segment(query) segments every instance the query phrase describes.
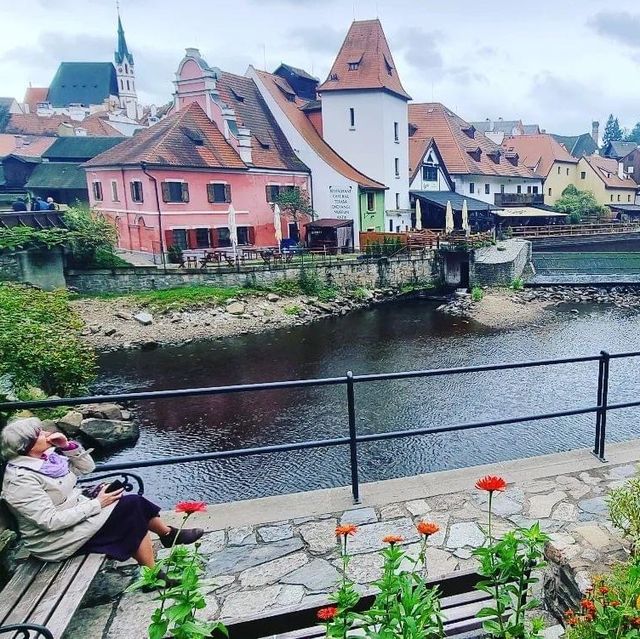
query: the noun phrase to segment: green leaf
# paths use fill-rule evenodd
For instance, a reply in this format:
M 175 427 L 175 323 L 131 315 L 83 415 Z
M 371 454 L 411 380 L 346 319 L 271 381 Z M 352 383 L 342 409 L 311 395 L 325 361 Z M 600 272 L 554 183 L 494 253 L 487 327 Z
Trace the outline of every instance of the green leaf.
M 148 633 L 149 639 L 163 639 L 167 633 L 168 627 L 168 621 L 164 620 L 165 621 L 161 621 L 153 622 L 148 628 Z

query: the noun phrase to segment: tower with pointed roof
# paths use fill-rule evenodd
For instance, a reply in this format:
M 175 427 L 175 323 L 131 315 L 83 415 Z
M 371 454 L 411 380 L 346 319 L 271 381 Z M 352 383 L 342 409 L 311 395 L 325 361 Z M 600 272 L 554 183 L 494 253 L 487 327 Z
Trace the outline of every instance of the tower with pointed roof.
M 322 123 L 323 137 L 341 156 L 362 172 L 386 186 L 385 201 L 385 230 L 400 231 L 410 223 L 409 213 L 408 138 L 408 102 L 411 98 L 403 87 L 380 21 L 376 20 L 353 21 L 326 80 L 318 88 L 322 106 Z
M 121 108 L 126 110 L 128 117 L 137 120 L 138 103 L 135 85 L 135 79 L 134 60 L 133 56 L 129 51 L 127 45 L 119 11 L 118 12 L 118 44 L 117 49 L 114 54 L 114 58 L 117 78 L 119 99 Z

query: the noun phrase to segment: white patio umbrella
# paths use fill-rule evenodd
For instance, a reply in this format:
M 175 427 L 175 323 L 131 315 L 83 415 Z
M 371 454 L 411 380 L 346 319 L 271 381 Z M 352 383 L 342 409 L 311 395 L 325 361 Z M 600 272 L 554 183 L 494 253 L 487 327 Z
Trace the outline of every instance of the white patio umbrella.
M 463 200 L 462 215 L 462 228 L 468 236 L 470 231 L 468 211 L 467 202 L 466 198 Z
M 237 235 L 236 214 L 234 207 L 230 204 L 228 211 L 228 225 L 230 236 L 230 240 L 233 248 L 234 258 L 237 258 L 237 249 L 238 239 Z
M 454 225 L 453 212 L 452 205 L 449 199 L 446 206 L 445 221 L 445 231 L 447 234 L 451 233 L 454 229 Z
M 416 199 L 415 208 L 415 214 L 416 218 L 415 227 L 416 230 L 422 230 L 421 208 L 420 201 L 417 197 Z
M 278 205 L 279 204 L 275 204 L 274 209 L 274 221 L 275 235 L 276 243 L 279 248 L 283 238 L 282 237 L 281 211 Z

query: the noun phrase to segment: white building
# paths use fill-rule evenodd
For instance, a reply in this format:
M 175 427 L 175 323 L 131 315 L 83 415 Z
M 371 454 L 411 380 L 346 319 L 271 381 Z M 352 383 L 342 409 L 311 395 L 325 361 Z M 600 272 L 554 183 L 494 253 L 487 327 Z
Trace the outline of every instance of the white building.
M 387 187 L 385 195 L 385 230 L 393 230 L 410 225 L 408 186 L 409 181 L 408 154 L 408 114 L 407 103 L 410 97 L 403 88 L 380 22 L 380 20 L 353 21 L 325 82 L 318 87 L 322 110 L 322 134 L 325 141 L 347 161 L 360 171 Z

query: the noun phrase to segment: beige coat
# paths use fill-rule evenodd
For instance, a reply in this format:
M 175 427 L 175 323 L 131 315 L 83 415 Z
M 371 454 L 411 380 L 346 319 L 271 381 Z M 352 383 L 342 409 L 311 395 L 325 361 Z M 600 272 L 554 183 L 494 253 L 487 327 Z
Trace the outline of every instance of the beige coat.
M 37 458 L 22 456 L 12 459 L 7 465 L 0 495 L 7 503 L 16 516 L 26 549 L 34 556 L 44 561 L 60 561 L 71 556 L 104 525 L 115 505 L 103 509 L 98 499 L 89 499 L 81 494 L 81 490 L 76 485 L 78 476 L 94 471 L 95 465 L 89 451 L 80 448 L 62 453 L 69 459 L 69 473 L 60 478 L 52 478 L 38 472 L 43 462 Z

